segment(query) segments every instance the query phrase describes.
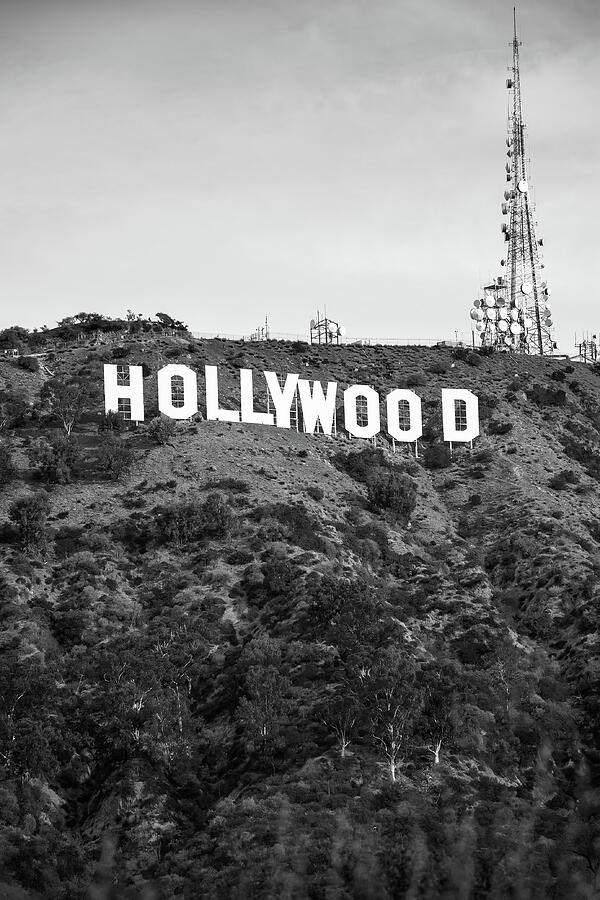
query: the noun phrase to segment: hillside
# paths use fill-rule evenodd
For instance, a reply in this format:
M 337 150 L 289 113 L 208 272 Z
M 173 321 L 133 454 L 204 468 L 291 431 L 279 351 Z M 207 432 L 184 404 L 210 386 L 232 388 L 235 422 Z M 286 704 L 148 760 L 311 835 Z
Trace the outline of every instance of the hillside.
M 591 898 L 600 896 L 600 815 L 598 579 L 600 572 L 600 373 L 567 360 L 408 347 L 310 347 L 301 343 L 202 341 L 170 333 L 120 335 L 41 348 L 43 368 L 0 357 L 0 887 L 6 898 L 436 898 Z M 156 410 L 156 370 L 168 362 L 219 366 L 222 405 L 239 408 L 239 368 L 300 373 L 304 378 L 369 384 L 381 393 L 408 385 L 423 399 L 425 431 L 416 460 L 412 448 L 350 439 L 342 430 L 333 438 L 262 426 L 206 421 L 201 414 L 168 430 L 150 422 Z M 104 420 L 98 394 L 104 362 L 144 364 L 147 422 L 139 427 Z M 440 392 L 443 387 L 468 388 L 480 397 L 481 437 L 449 455 L 441 443 Z M 89 391 L 87 406 L 68 439 L 53 411 L 53 386 L 73 375 Z M 256 376 L 256 408 L 264 408 L 265 392 Z

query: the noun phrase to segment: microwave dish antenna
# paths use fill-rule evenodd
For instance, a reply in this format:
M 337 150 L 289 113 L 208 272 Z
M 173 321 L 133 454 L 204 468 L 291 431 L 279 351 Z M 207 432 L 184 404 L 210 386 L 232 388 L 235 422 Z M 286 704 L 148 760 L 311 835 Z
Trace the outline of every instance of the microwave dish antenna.
M 505 250 L 501 262 L 505 276 L 504 280 L 496 279 L 486 290 L 486 306 L 490 309 L 510 308 L 511 332 L 510 347 L 511 351 L 535 355 L 550 355 L 558 348 L 553 337 L 553 319 L 544 308 L 550 291 L 543 277 L 544 264 L 540 256 L 544 241 L 536 238 L 535 210 L 532 195 L 526 142 L 527 134 L 523 116 L 521 85 L 520 56 L 521 43 L 517 34 L 516 12 L 513 11 L 512 62 L 505 85 L 509 93 L 509 109 L 506 142 L 510 162 L 505 162 L 506 184 L 501 205 L 502 214 L 505 219 L 501 226 Z M 490 318 L 484 329 L 479 332 L 481 345 L 506 349 L 505 338 Z

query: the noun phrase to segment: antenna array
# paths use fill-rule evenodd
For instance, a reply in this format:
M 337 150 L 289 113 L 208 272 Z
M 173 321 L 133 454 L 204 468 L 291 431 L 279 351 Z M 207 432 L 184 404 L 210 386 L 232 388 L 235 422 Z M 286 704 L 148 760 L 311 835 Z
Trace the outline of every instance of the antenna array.
M 318 310 L 316 319 L 311 319 L 310 324 L 310 343 L 340 344 L 341 339 L 346 335 L 346 328 L 328 317 L 325 312 L 322 317 Z
M 519 57 L 520 42 L 517 37 L 516 14 L 513 9 L 514 35 L 512 43 L 513 59 L 510 77 L 506 81 L 507 88 L 511 93 L 508 122 L 506 177 L 509 187 L 505 190 L 501 213 L 508 218 L 501 228 L 507 247 L 506 257 L 500 261 L 507 274 L 496 278 L 483 289 L 484 296 L 475 302 L 470 314 L 482 345 L 537 355 L 551 354 L 557 347 L 552 335 L 553 324 L 549 302 L 550 289 L 542 276 L 543 264 L 539 253 L 544 241 L 535 239 L 534 209 L 527 169 L 528 162 L 525 149 L 525 126 L 522 115 Z

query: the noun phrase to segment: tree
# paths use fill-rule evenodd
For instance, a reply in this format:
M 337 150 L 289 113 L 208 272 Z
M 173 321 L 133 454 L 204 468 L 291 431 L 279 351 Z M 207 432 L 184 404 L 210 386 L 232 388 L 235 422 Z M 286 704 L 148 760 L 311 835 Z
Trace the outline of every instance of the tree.
M 443 744 L 451 738 L 455 728 L 457 712 L 456 692 L 443 678 L 441 672 L 431 669 L 427 674 L 424 686 L 424 699 L 421 722 L 421 731 L 430 742 L 426 749 L 433 755 L 433 765 L 439 765 L 441 757 L 441 751 Z
M 162 312 L 157 312 L 156 316 L 163 326 L 167 328 L 172 329 L 188 330 L 186 325 L 181 321 L 177 320 L 173 318 L 167 314 Z
M 9 391 L 0 390 L 0 431 L 6 431 L 9 429 L 24 426 L 32 418 L 32 408 L 33 404 L 29 404 Z
M 46 382 L 40 395 L 42 399 L 48 402 L 52 412 L 61 422 L 66 434 L 70 435 L 73 428 L 90 406 L 98 391 L 90 384 L 89 380 L 78 377 L 74 377 L 66 380 L 54 378 Z
M 44 491 L 24 496 L 13 502 L 9 509 L 9 518 L 16 525 L 20 542 L 25 550 L 31 552 L 39 551 L 44 545 L 46 538 L 46 521 L 50 511 L 50 504 L 48 496 Z
M 277 743 L 283 718 L 290 706 L 290 701 L 286 696 L 290 689 L 289 679 L 273 666 L 250 666 L 246 679 L 246 696 L 242 697 L 238 705 L 237 718 L 243 727 L 251 748 L 264 751 L 272 750 Z
M 395 645 L 382 651 L 370 669 L 361 674 L 363 703 L 368 717 L 372 743 L 378 751 L 389 774 L 391 781 L 395 783 L 398 769 L 403 764 L 411 740 L 415 733 L 422 702 L 422 698 L 418 681 L 419 669 L 416 661 L 403 647 Z
M 341 758 L 345 758 L 360 715 L 360 705 L 357 697 L 347 684 L 340 688 L 345 693 L 329 700 L 322 711 L 321 720 L 335 736 L 338 750 Z

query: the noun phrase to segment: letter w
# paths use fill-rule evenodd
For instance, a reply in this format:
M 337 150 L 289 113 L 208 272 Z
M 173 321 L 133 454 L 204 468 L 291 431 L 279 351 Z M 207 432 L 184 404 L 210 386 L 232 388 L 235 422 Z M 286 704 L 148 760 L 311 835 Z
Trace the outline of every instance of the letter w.
M 324 435 L 331 435 L 334 421 L 337 382 L 327 382 L 327 395 L 324 395 L 320 381 L 314 381 L 312 392 L 310 382 L 305 379 L 298 379 L 298 390 L 302 408 L 305 432 L 314 433 L 319 421 Z

